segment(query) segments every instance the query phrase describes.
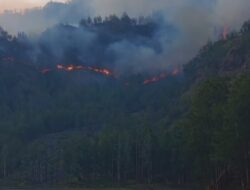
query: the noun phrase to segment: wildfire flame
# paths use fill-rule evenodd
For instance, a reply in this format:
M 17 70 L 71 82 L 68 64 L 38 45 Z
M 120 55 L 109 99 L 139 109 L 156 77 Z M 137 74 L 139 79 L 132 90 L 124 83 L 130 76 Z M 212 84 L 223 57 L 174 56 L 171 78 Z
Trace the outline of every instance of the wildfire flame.
M 108 76 L 113 76 L 113 72 L 110 70 L 103 68 L 97 68 L 89 67 L 87 68 L 91 71 L 95 71 L 94 72 L 102 74 Z
M 223 39 L 226 40 L 227 40 L 228 35 L 229 31 L 228 27 L 229 26 L 225 25 L 223 30 L 223 34 L 221 35 L 223 35 Z
M 177 76 L 181 73 L 181 69 L 177 68 L 176 68 L 171 72 L 171 76 Z
M 177 68 L 175 69 L 171 72 L 167 73 L 168 72 L 162 73 L 160 75 L 152 77 L 152 78 L 144 80 L 143 84 L 145 85 L 149 85 L 149 84 L 158 82 L 172 76 L 172 77 L 176 76 L 180 74 L 180 69 Z
M 51 69 L 43 69 L 41 72 L 42 74 L 46 74 L 52 71 Z
M 59 63 L 56 67 L 56 70 L 59 71 L 73 72 L 74 71 L 90 71 L 101 74 L 107 76 L 114 76 L 113 72 L 110 70 L 105 68 L 91 67 L 87 67 L 80 65 L 67 65 L 67 66 L 60 64 Z M 52 71 L 52 69 L 50 69 L 46 68 L 41 71 L 42 74 L 46 74 Z
M 55 69 L 51 68 L 45 68 L 40 70 L 41 73 L 45 75 L 51 72 L 56 71 L 63 71 L 67 72 L 80 71 L 88 71 L 100 74 L 104 76 L 112 77 L 116 78 L 114 72 L 106 68 L 95 67 L 79 65 L 75 65 L 71 64 L 69 65 L 57 64 Z M 181 71 L 179 68 L 175 68 L 170 72 L 164 72 L 157 76 L 155 76 L 149 79 L 145 79 L 143 82 L 144 85 L 149 85 L 149 84 L 158 82 L 172 76 L 172 77 L 175 76 L 179 75 Z M 16 58 L 12 57 L 4 57 L 3 56 L 2 61 L 7 62 L 14 62 Z M 226 39 L 227 39 L 228 33 L 228 28 L 229 27 L 225 26 L 223 34 L 223 38 Z M 129 86 L 129 84 L 127 81 L 124 85 Z
M 104 68 L 92 67 L 88 66 L 88 67 L 80 65 L 67 65 L 67 66 L 60 64 L 59 63 L 56 67 L 56 71 L 63 71 L 67 72 L 80 71 L 89 71 L 93 72 L 98 73 L 105 76 L 115 76 L 113 72 L 111 70 Z M 175 68 L 170 72 L 164 72 L 157 76 L 155 76 L 149 79 L 145 79 L 143 82 L 144 85 L 149 85 L 149 84 L 158 82 L 167 78 L 167 77 L 176 76 L 180 74 L 180 70 L 179 68 Z M 53 71 L 54 70 L 50 69 L 46 68 L 41 71 L 42 74 L 46 74 Z M 127 82 L 125 85 L 129 85 Z
M 144 83 L 146 86 L 148 84 L 157 82 L 166 78 L 167 78 L 168 74 L 167 73 L 163 73 L 158 76 L 155 76 L 149 79 L 144 80 L 143 84 Z

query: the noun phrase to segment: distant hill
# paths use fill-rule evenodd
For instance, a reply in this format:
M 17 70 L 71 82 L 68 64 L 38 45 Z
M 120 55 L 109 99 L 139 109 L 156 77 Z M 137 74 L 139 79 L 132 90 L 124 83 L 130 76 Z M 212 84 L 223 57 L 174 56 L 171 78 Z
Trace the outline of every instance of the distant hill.
M 155 75 L 153 70 L 120 76 L 116 74 L 115 61 L 122 55 L 127 59 L 130 54 L 123 54 L 128 48 L 137 47 L 127 52 L 137 56 L 142 56 L 138 52 L 143 47 L 153 51 L 142 51 L 146 54 L 153 52 L 157 54 L 162 51 L 154 37 L 158 25 L 151 20 L 143 19 L 138 22 L 124 15 L 121 19 L 113 15 L 103 20 L 99 18 L 82 20 L 80 27 L 64 24 L 57 25 L 45 31 L 37 41 L 32 41 L 22 32 L 16 37 L 9 35 L 5 30 L 0 29 L 0 175 L 0 184 L 6 186 L 55 185 L 76 186 L 119 186 L 135 184 L 157 184 L 206 187 L 219 190 L 235 189 L 239 187 L 249 188 L 250 100 L 250 79 L 249 75 L 250 55 L 250 23 L 246 21 L 240 32 L 230 34 L 224 39 L 206 44 L 194 58 L 181 69 L 173 67 Z M 120 48 L 121 54 L 108 51 L 110 45 L 115 45 L 113 51 L 120 47 L 116 45 L 125 41 L 131 45 Z M 168 26 L 169 36 L 176 32 L 173 27 Z M 63 5 L 47 5 L 52 11 L 55 6 Z

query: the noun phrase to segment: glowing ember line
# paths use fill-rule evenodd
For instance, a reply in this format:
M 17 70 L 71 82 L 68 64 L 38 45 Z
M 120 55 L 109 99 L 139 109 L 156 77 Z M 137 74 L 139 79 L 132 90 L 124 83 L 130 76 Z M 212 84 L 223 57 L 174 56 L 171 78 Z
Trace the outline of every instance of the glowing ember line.
M 173 76 L 178 76 L 180 73 L 181 72 L 180 69 L 177 68 L 173 70 L 171 74 Z
M 83 66 L 79 65 L 75 66 L 76 65 L 67 65 L 67 66 L 60 64 L 59 63 L 56 67 L 56 71 L 63 71 L 67 72 L 80 71 L 89 71 L 93 72 L 106 76 L 110 76 L 115 77 L 115 74 L 110 70 L 105 68 L 93 67 L 88 66 L 88 67 Z M 149 79 L 145 79 L 143 82 L 144 85 L 149 85 L 149 84 L 158 82 L 172 76 L 173 77 L 179 75 L 181 71 L 177 68 L 173 70 L 171 71 L 173 72 L 164 72 L 157 76 L 155 76 Z M 47 68 L 41 71 L 42 74 L 46 74 L 54 70 Z M 128 86 L 130 84 L 128 83 L 124 84 Z
M 153 77 L 150 79 L 148 79 L 144 80 L 144 84 L 146 85 L 152 83 L 154 83 L 164 79 L 167 78 L 168 75 L 164 73 L 161 74 L 161 75 Z
M 176 68 L 177 69 L 175 69 L 170 73 L 163 73 L 158 76 L 155 76 L 149 79 L 144 80 L 143 84 L 146 85 L 153 83 L 154 83 L 158 82 L 167 78 L 167 77 L 176 76 L 180 74 L 180 70 Z
M 79 65 L 75 66 L 76 65 L 69 65 L 65 66 L 61 64 L 59 64 L 56 66 L 56 70 L 59 71 L 63 71 L 70 72 L 83 70 L 87 71 L 91 71 L 97 73 L 107 76 L 114 76 L 112 71 L 108 69 L 104 68 L 92 67 L 87 67 Z M 44 69 L 41 71 L 43 74 L 47 74 L 47 73 L 52 71 L 52 69 Z
M 43 69 L 41 72 L 42 74 L 46 74 L 52 71 L 51 69 Z
M 57 69 L 59 70 L 63 70 L 64 68 L 64 66 L 62 65 L 57 65 Z

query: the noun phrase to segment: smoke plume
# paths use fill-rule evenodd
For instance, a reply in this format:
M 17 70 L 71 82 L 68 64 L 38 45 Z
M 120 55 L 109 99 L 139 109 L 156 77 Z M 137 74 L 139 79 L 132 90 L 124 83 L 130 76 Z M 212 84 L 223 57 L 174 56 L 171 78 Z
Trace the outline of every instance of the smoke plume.
M 98 56 L 86 56 L 89 54 L 100 53 L 98 49 L 93 46 L 102 46 L 97 40 L 97 36 L 95 32 L 85 29 L 79 29 L 78 24 L 81 18 L 91 17 L 100 15 L 104 17 L 113 14 L 122 15 L 125 11 L 130 16 L 137 17 L 150 15 L 159 25 L 151 38 L 149 43 L 141 42 L 142 40 L 136 39 L 132 41 L 122 38 L 106 45 L 106 47 L 101 50 L 106 57 L 112 54 L 112 66 L 120 75 L 125 71 L 136 73 L 146 72 L 154 70 L 165 70 L 176 65 L 180 65 L 185 63 L 195 55 L 201 47 L 209 40 L 216 40 L 221 30 L 225 25 L 232 30 L 238 30 L 242 23 L 250 18 L 250 0 L 244 0 L 162 0 L 95 0 L 91 1 L 83 0 L 73 0 L 66 3 L 57 3 L 51 2 L 41 8 L 27 10 L 22 13 L 10 12 L 6 12 L 0 15 L 0 25 L 13 34 L 24 31 L 28 34 L 38 34 L 37 43 L 42 44 L 46 44 L 55 57 L 63 57 L 67 49 L 72 49 L 76 48 L 79 52 L 74 55 L 76 61 L 87 63 L 108 62 L 108 60 L 98 60 Z M 71 32 L 71 39 L 66 41 L 64 32 L 58 29 L 49 31 L 47 29 L 59 23 L 66 23 L 71 24 L 75 31 Z

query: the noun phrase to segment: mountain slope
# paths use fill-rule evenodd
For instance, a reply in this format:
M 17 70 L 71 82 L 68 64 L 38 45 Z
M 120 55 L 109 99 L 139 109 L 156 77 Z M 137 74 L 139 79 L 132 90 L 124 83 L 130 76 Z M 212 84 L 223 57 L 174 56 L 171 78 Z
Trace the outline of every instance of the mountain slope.
M 70 69 L 56 70 L 55 61 L 59 61 L 79 63 L 72 54 L 63 53 L 64 58 L 60 59 L 52 54 L 44 44 L 39 44 L 43 51 L 38 53 L 39 57 L 33 57 L 32 44 L 23 34 L 15 39 L 2 30 L 0 37 L 1 44 L 0 55 L 0 117 L 0 173 L 1 183 L 15 185 L 43 184 L 56 185 L 60 184 L 87 185 L 105 184 L 109 185 L 137 183 L 169 183 L 186 185 L 195 183 L 204 186 L 210 185 L 212 189 L 226 189 L 230 187 L 237 188 L 241 184 L 248 188 L 249 150 L 249 119 L 250 107 L 249 98 L 250 94 L 249 85 L 250 25 L 247 21 L 241 31 L 216 42 L 207 44 L 193 60 L 184 66 L 183 72 L 151 79 L 152 83 L 145 84 L 144 80 L 148 77 L 149 73 L 133 74 L 119 78 L 102 76 L 97 73 Z M 138 31 L 132 34 L 124 34 L 124 30 L 115 32 L 118 38 L 133 39 L 134 35 L 142 36 Z M 76 31 L 75 27 L 62 25 L 52 29 L 52 33 L 61 26 L 66 34 Z M 41 66 L 50 66 L 51 72 L 41 73 Z M 49 38 L 51 30 L 42 34 Z M 112 38 L 102 43 L 112 43 Z M 101 25 L 100 39 L 104 29 Z M 71 41 L 66 39 L 67 44 Z M 150 36 L 145 36 L 151 40 Z

